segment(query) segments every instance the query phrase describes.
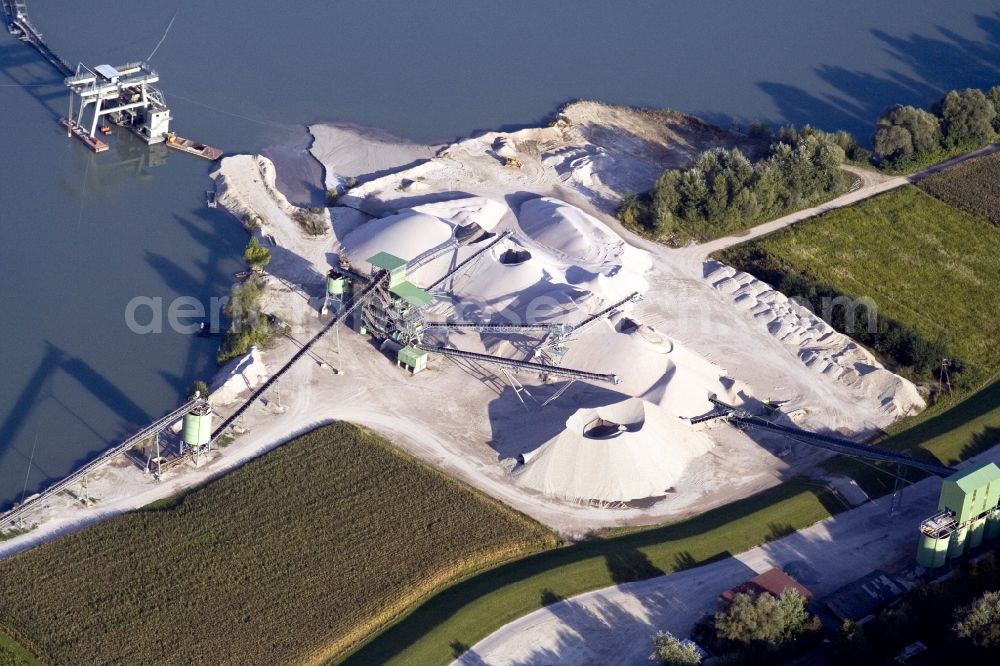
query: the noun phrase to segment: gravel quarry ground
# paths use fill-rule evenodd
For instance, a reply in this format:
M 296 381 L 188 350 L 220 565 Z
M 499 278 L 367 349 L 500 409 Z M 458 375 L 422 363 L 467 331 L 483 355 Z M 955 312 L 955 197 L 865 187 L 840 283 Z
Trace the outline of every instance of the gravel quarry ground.
M 701 245 L 672 251 L 626 232 L 610 214 L 623 191 L 644 191 L 663 168 L 680 165 L 708 147 L 744 145 L 745 138 L 686 116 L 631 110 L 585 102 L 568 106 L 550 127 L 488 133 L 433 150 L 379 136 L 373 142 L 355 128 L 314 128 L 313 154 L 324 162 L 327 187 L 353 176 L 364 177 L 322 216 L 334 224 L 325 236 L 308 236 L 291 217 L 298 211 L 276 187 L 276 166 L 264 157 L 243 155 L 224 158 L 215 176 L 220 203 L 241 220 L 250 211 L 266 221 L 256 232 L 273 251 L 265 308 L 291 325 L 291 333 L 257 355 L 225 367 L 214 384 L 218 412 L 223 416 L 321 327 L 320 307 L 325 273 L 341 256 L 393 237 L 412 255 L 439 244 L 425 236 L 485 215 L 494 231 L 513 230 L 516 244 L 531 251 L 540 271 L 525 288 L 546 288 L 534 297 L 559 294 L 544 315 L 576 322 L 605 306 L 614 295 L 635 287 L 645 297 L 613 320 L 592 328 L 570 345 L 564 366 L 621 375 L 621 387 L 575 384 L 550 406 L 525 408 L 496 369 L 436 357 L 428 371 L 412 376 L 346 326 L 329 334 L 240 420 L 241 436 L 207 462 L 174 470 L 157 484 L 122 460 L 89 479 L 89 492 L 101 501 L 87 509 L 71 497 L 57 498 L 32 517 L 41 526 L 0 546 L 3 555 L 52 535 L 174 493 L 233 467 L 299 433 L 334 420 L 348 420 L 373 429 L 406 450 L 573 538 L 603 527 L 656 524 L 705 511 L 807 471 L 827 455 L 814 449 L 746 434 L 717 422 L 698 431 L 712 442 L 707 452 L 692 458 L 658 500 L 639 503 L 583 502 L 543 493 L 518 483 L 509 460 L 558 436 L 573 412 L 641 396 L 675 419 L 706 403 L 707 393 L 720 385 L 735 399 L 780 400 L 788 417 L 803 427 L 859 436 L 870 433 L 923 406 L 912 385 L 886 370 L 849 339 L 826 329 L 812 314 L 779 303 L 764 285 L 720 275 Z M 493 317 L 524 305 L 517 288 L 503 293 L 507 268 L 490 255 L 456 276 L 432 311 L 435 316 L 467 315 L 470 300 L 479 316 Z M 524 345 L 466 335 L 448 342 L 459 347 L 509 355 L 524 354 Z M 424 266 L 412 278 L 418 284 L 477 249 L 463 245 L 451 256 Z M 516 377 L 542 403 L 559 388 L 525 372 Z M 415 206 L 426 212 L 381 222 L 372 221 Z M 652 331 L 659 347 L 628 330 Z M 750 293 L 759 307 L 745 309 L 738 301 Z M 641 362 L 647 352 L 663 366 Z

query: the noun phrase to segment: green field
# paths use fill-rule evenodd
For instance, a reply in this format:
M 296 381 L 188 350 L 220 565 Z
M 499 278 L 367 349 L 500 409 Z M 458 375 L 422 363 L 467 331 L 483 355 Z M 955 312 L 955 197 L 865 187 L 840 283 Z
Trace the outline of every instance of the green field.
M 30 651 L 26 649 L 0 627 L 0 666 L 35 666 L 41 663 Z
M 179 499 L 120 516 L 0 562 L 0 624 L 27 638 L 47 660 L 57 663 L 287 663 L 304 659 L 333 658 L 367 638 L 441 587 L 483 569 L 557 544 L 555 537 L 535 522 L 419 463 L 357 427 L 339 424 L 316 430 Z
M 1000 292 L 993 284 L 1000 269 L 1000 229 L 984 220 L 950 206 L 912 186 L 905 186 L 848 207 L 839 209 L 774 234 L 723 252 L 720 259 L 755 273 L 754 267 L 739 264 L 751 252 L 761 252 L 787 272 L 797 273 L 827 285 L 852 298 L 869 297 L 877 304 L 879 316 L 908 324 L 927 340 L 946 339 L 948 348 L 967 363 L 966 375 L 970 383 L 978 387 L 1000 368 L 1000 353 L 994 326 L 1000 307 Z
M 918 182 L 920 188 L 947 203 L 989 220 L 994 224 L 1000 225 L 1000 152 L 967 161 L 934 174 Z
M 803 480 L 793 481 L 674 525 L 628 532 L 535 555 L 486 572 L 442 591 L 349 658 L 346 663 L 359 665 L 381 663 L 433 665 L 449 663 L 460 652 L 508 622 L 559 599 L 622 582 L 636 580 L 720 559 L 821 520 L 844 508 L 826 491 Z

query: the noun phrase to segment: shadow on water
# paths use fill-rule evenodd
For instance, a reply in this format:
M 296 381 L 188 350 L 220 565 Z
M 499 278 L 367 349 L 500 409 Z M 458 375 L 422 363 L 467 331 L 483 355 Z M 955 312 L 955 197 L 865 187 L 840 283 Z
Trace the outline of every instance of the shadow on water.
M 45 354 L 29 381 L 0 426 L 0 452 L 4 451 L 13 442 L 39 406 L 44 403 L 43 394 L 59 374 L 68 375 L 110 410 L 119 415 L 128 423 L 143 424 L 151 420 L 151 415 L 86 361 L 47 341 Z M 39 462 L 32 461 L 32 468 L 42 472 L 47 478 L 28 488 L 32 493 L 46 486 L 59 477 L 51 475 L 42 469 Z M 87 419 L 57 400 L 73 417 L 93 432 L 98 432 Z M 97 451 L 83 457 L 73 468 L 87 462 L 101 452 Z M 21 454 L 27 464 L 27 456 Z M 0 505 L 0 509 L 5 508 L 5 503 Z
M 974 22 L 985 34 L 985 39 L 980 41 L 971 40 L 938 26 L 938 34 L 931 36 L 912 34 L 906 37 L 896 37 L 876 28 L 871 32 L 901 67 L 913 71 L 912 76 L 893 69 L 886 69 L 880 74 L 849 70 L 839 66 L 822 66 L 815 69 L 817 75 L 837 91 L 832 94 L 815 94 L 798 87 L 775 81 L 758 81 L 757 86 L 774 100 L 784 121 L 800 125 L 808 123 L 830 130 L 845 129 L 855 134 L 859 140 L 867 143 L 874 129 L 875 122 L 884 110 L 896 104 L 907 104 L 926 108 L 950 89 L 957 87 L 974 87 L 987 88 L 1000 83 L 1000 12 L 991 16 L 977 15 Z
M 13 84 L 21 86 L 25 92 L 37 101 L 55 121 L 65 114 L 67 99 L 62 80 L 42 57 L 34 50 L 17 41 L 0 46 L 0 70 Z M 58 100 L 58 107 L 53 103 Z

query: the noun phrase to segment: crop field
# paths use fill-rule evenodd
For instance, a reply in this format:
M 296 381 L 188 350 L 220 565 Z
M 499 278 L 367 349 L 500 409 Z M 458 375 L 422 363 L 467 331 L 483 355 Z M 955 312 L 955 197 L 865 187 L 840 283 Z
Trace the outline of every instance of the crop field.
M 357 427 L 339 423 L 314 431 L 185 496 L 112 519 L 0 562 L 0 624 L 29 641 L 45 660 L 57 663 L 233 663 L 278 663 L 337 658 L 447 584 L 513 558 L 557 545 L 557 539 L 540 525 L 403 454 Z
M 460 582 L 429 599 L 402 621 L 386 630 L 346 660 L 346 666 L 376 664 L 445 666 L 461 653 L 504 624 L 562 598 L 619 583 L 639 580 L 717 560 L 738 553 L 826 518 L 845 509 L 827 490 L 805 479 L 793 479 L 781 485 L 676 524 L 652 528 L 614 532 L 597 539 L 527 557 Z
M 870 297 L 876 305 L 879 317 L 904 323 L 927 341 L 945 340 L 947 348 L 966 363 L 965 377 L 970 388 L 980 388 L 1000 367 L 1000 347 L 996 343 L 995 321 L 1000 307 L 1000 291 L 993 286 L 1000 267 L 1000 229 L 985 220 L 955 208 L 909 185 L 824 215 L 769 236 L 730 249 L 719 255 L 721 260 L 775 282 L 774 269 L 831 286 L 839 293 L 854 298 Z M 772 274 L 763 277 L 759 270 L 764 263 L 770 264 Z
M 994 153 L 989 155 L 969 160 L 934 174 L 918 182 L 919 187 L 933 196 L 947 203 L 989 220 L 996 225 L 1000 224 L 1000 153 Z

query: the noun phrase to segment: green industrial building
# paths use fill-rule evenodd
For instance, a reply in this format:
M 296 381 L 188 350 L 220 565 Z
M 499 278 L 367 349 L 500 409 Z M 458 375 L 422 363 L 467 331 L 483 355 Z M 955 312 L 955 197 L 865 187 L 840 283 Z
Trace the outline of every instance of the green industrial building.
M 950 560 L 960 557 L 967 549 L 976 548 L 984 541 L 1000 536 L 1000 470 L 995 463 L 990 462 L 975 465 L 955 473 L 943 480 L 938 513 L 922 522 L 917 557 L 918 564 L 929 569 L 942 567 Z

